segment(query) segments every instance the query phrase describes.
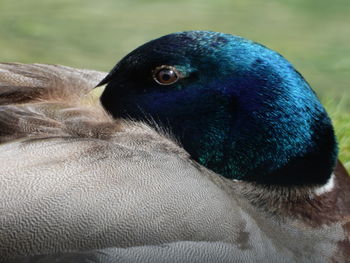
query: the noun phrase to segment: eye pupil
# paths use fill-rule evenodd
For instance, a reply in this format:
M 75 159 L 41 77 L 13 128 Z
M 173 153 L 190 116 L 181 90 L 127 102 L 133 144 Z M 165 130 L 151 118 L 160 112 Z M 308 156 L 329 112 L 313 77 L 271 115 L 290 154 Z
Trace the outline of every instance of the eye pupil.
M 179 75 L 177 71 L 174 67 L 168 66 L 163 66 L 156 68 L 154 71 L 153 77 L 156 82 L 161 85 L 169 85 L 174 83 L 179 80 Z
M 170 71 L 166 73 L 164 72 L 162 76 L 161 76 L 163 80 L 168 81 L 170 79 L 173 72 L 171 71 Z
M 164 70 L 160 70 L 157 76 L 157 79 L 160 84 L 170 84 L 174 83 L 177 79 L 177 75 L 176 74 L 173 70 L 169 69 L 162 69 Z

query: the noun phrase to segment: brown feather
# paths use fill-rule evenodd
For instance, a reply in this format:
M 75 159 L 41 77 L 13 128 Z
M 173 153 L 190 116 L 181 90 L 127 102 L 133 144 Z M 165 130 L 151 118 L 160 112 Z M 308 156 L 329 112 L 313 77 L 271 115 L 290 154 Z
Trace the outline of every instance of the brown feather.
M 4 63 L 0 65 L 0 143 L 22 138 L 40 138 L 60 136 L 107 138 L 120 128 L 116 123 L 103 109 L 99 102 L 87 103 L 89 100 L 89 93 L 106 74 L 106 73 L 89 70 L 85 70 L 56 65 L 34 64 Z
M 56 100 L 68 102 L 73 102 L 87 93 L 96 86 L 101 79 L 107 74 L 105 73 L 91 70 L 79 69 L 58 65 L 36 64 L 4 63 L 0 63 L 0 105 L 19 103 L 23 103 L 31 101 L 37 101 L 42 100 L 46 101 Z

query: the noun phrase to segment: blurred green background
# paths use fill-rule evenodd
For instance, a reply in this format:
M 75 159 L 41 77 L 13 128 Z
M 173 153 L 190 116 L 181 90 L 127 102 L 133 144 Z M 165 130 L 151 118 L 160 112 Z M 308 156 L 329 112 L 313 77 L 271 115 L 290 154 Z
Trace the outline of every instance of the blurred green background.
M 259 42 L 283 54 L 302 73 L 319 95 L 333 117 L 340 143 L 341 158 L 350 169 L 350 82 L 349 78 L 350 68 L 350 0 L 218 0 L 214 1 L 204 0 L 125 0 L 121 1 L 111 0 L 0 0 L 0 39 L 1 61 L 7 61 L 52 63 L 107 71 L 122 57 L 137 46 L 149 40 L 174 31 L 197 29 L 220 31 L 239 35 Z

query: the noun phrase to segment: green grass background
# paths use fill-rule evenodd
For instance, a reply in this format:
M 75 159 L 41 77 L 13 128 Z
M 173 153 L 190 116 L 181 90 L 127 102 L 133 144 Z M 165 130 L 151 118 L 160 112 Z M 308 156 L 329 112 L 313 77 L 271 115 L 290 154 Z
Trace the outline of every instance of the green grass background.
M 0 60 L 7 61 L 53 63 L 108 71 L 122 56 L 146 41 L 174 31 L 197 29 L 220 31 L 240 35 L 261 43 L 283 54 L 302 73 L 319 95 L 333 118 L 340 144 L 340 157 L 350 169 L 350 98 L 349 94 L 350 84 L 349 76 L 350 70 L 350 0 L 344 0 L 186 0 L 119 0 L 0 0 Z

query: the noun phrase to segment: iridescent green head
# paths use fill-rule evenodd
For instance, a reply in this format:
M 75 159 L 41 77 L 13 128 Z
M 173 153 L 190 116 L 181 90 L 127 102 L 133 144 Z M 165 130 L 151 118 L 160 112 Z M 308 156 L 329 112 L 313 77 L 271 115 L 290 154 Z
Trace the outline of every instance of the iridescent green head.
M 315 94 L 303 78 L 286 59 L 277 53 L 261 45 L 240 37 L 220 33 L 204 31 L 191 31 L 171 34 L 149 42 L 138 48 L 121 60 L 100 84 L 108 84 L 101 98 L 102 105 L 116 118 L 129 118 L 145 121 L 165 127 L 176 137 L 195 160 L 210 169 L 226 177 L 256 182 L 262 184 L 285 185 L 312 185 L 323 184 L 329 179 L 337 158 L 337 147 L 332 125 L 330 119 Z

